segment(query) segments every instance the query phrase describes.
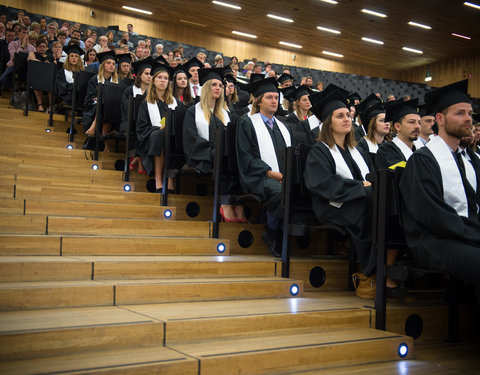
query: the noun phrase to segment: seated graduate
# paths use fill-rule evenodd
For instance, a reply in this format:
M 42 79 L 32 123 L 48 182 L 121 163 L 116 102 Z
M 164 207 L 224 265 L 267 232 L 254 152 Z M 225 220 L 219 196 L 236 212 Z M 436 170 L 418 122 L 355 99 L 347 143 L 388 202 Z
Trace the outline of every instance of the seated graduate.
M 480 114 L 474 114 L 473 118 L 474 120 L 474 135 L 475 135 L 473 143 L 471 147 L 471 149 L 475 152 L 476 156 L 480 158 Z
M 292 136 L 289 128 L 279 121 L 274 115 L 278 108 L 278 101 L 279 95 L 277 89 L 278 84 L 275 78 L 272 77 L 252 82 L 251 91 L 255 99 L 253 105 L 251 116 L 245 115 L 238 120 L 236 143 L 240 182 L 245 192 L 257 195 L 266 203 L 267 215 L 266 232 L 262 235 L 262 239 L 267 245 L 273 256 L 279 257 L 281 252 L 281 236 L 280 221 L 283 215 L 279 208 L 281 199 L 281 184 L 283 176 L 276 153 L 293 145 Z
M 189 85 L 189 80 L 191 76 L 188 71 L 184 65 L 179 65 L 171 70 L 173 89 L 173 96 L 177 99 L 181 101 L 187 107 L 195 103 L 194 102 Z
M 312 111 L 323 123 L 317 143 L 313 146 L 307 158 L 304 174 L 305 184 L 312 198 L 312 205 L 317 219 L 320 223 L 338 225 L 343 226 L 351 235 L 351 244 L 359 258 L 362 272 L 368 276 L 374 272 L 375 262 L 375 256 L 371 248 L 371 183 L 366 180 L 366 175 L 374 170 L 370 163 L 368 157 L 355 148 L 354 131 L 346 97 L 348 91 L 339 89 L 332 92 L 319 92 L 321 96 L 313 106 Z M 389 288 L 397 286 L 390 280 Z
M 248 112 L 248 108 L 245 101 L 243 102 L 240 100 L 239 93 L 240 88 L 238 87 L 238 83 L 231 68 L 228 66 L 224 68 L 225 90 L 224 94 L 225 96 L 225 100 L 231 116 L 237 116 L 239 117 Z M 245 92 L 247 96 L 247 98 L 249 93 Z
M 361 120 L 363 124 L 368 124 L 367 129 L 367 135 L 361 138 L 358 142 L 357 147 L 362 150 L 364 154 L 368 155 L 373 166 L 377 169 L 376 159 L 376 155 L 380 145 L 386 141 L 390 141 L 390 124 L 384 120 L 386 114 L 384 104 L 383 102 L 377 102 L 377 103 L 366 109 L 360 113 Z
M 374 93 L 373 93 L 368 96 L 356 106 L 356 110 L 359 114 L 366 109 L 369 108 L 375 104 L 382 102 Z M 357 142 L 363 137 L 368 134 L 367 133 L 368 129 L 367 130 L 368 124 L 369 123 L 366 124 L 362 123 L 354 128 L 355 134 L 355 139 Z M 358 117 L 360 117 L 360 121 L 362 120 L 361 116 Z M 354 99 L 356 101 L 355 96 Z
M 215 138 L 216 128 L 222 126 L 227 126 L 230 121 L 230 117 L 223 95 L 223 68 L 210 68 L 208 69 L 198 69 L 199 82 L 202 86 L 202 89 L 199 102 L 188 109 L 185 115 L 183 129 L 183 141 L 185 157 L 188 166 L 194 168 L 202 174 L 208 174 L 213 171 L 215 154 Z M 223 220 L 227 222 L 246 222 L 243 206 L 234 206 L 230 204 L 230 200 L 231 196 L 227 194 L 230 186 L 221 186 L 222 192 L 220 199 L 220 214 Z
M 96 115 L 97 93 L 97 88 L 99 83 L 109 82 L 119 84 L 116 68 L 116 57 L 113 51 L 101 52 L 97 55 L 100 65 L 97 75 L 91 78 L 88 84 L 84 104 L 84 108 L 82 117 L 83 119 L 83 127 L 87 136 L 95 137 L 95 131 L 96 123 L 95 119 Z M 101 134 L 105 135 L 109 134 L 112 129 L 112 124 L 104 123 L 103 122 Z M 108 151 L 106 143 L 105 145 L 105 151 Z
M 132 54 L 128 53 L 117 54 L 117 73 L 119 82 L 129 85 L 133 82 L 132 67 Z
M 400 162 L 406 162 L 411 156 L 415 150 L 414 141 L 418 138 L 420 131 L 420 117 L 418 113 L 417 105 L 418 99 L 406 101 L 400 100 L 396 102 L 389 102 L 387 105 L 385 121 L 392 123 L 397 135 L 392 142 L 385 142 L 379 148 L 376 159 L 378 169 L 386 169 Z
M 470 135 L 472 124 L 472 105 L 467 93 L 468 81 L 464 80 L 432 91 L 424 95 L 428 112 L 434 113 L 438 129 L 438 135 L 432 139 L 423 147 L 414 153 L 407 163 L 400 182 L 400 191 L 403 203 L 404 229 L 407 243 L 420 266 L 443 271 L 475 285 L 477 299 L 480 303 L 480 175 L 475 157 L 468 161 L 459 151 L 460 138 Z M 473 174 L 471 167 L 475 170 Z
M 285 97 L 282 89 L 286 89 L 288 87 L 292 87 L 293 85 L 294 77 L 291 75 L 287 73 L 283 73 L 278 77 L 279 89 L 279 110 L 278 114 L 281 115 L 286 115 L 288 114 L 289 106 L 289 102 Z
M 67 54 L 67 58 L 63 65 L 63 69 L 58 69 L 57 72 L 56 83 L 57 93 L 66 104 L 71 105 L 72 103 L 72 92 L 74 77 L 74 73 L 77 72 L 77 73 L 84 70 L 84 65 L 81 56 L 83 54 L 83 50 L 78 46 L 74 44 L 63 48 Z
M 168 109 L 175 110 L 178 106 L 183 104 L 173 97 L 168 66 L 155 62 L 151 69 L 151 78 L 149 86 L 146 93 L 146 97 L 139 109 L 136 126 L 137 138 L 138 142 L 137 151 L 142 160 L 143 166 L 149 175 L 155 174 L 156 192 L 161 194 L 163 187 L 163 168 L 165 159 L 164 155 L 165 133 L 164 131 L 166 116 Z M 168 189 L 173 192 L 173 179 L 168 177 Z
M 183 64 L 183 65 L 186 70 L 190 75 L 189 82 L 189 86 L 191 91 L 191 95 L 194 100 L 198 101 L 200 97 L 202 88 L 199 81 L 198 70 L 204 67 L 203 63 L 195 57 L 192 58 Z
M 286 97 L 293 105 L 293 112 L 287 116 L 287 121 L 292 128 L 293 129 L 297 128 L 301 121 L 307 120 L 312 114 L 310 110 L 311 106 L 312 106 L 309 97 L 314 92 L 306 85 L 301 85 L 293 91 L 289 93 Z
M 39 38 L 36 42 L 36 51 L 31 51 L 28 56 L 28 60 L 33 60 L 46 63 L 53 63 L 53 56 L 47 53 L 47 43 L 46 38 Z M 40 112 L 46 112 L 43 106 L 42 101 L 43 92 L 38 90 L 34 90 L 35 98 L 37 102 L 37 110 Z M 50 104 L 51 92 L 48 93 L 49 99 Z
M 135 80 L 133 85 L 125 89 L 122 95 L 122 105 L 121 103 L 122 120 L 120 126 L 120 134 L 125 134 L 127 129 L 128 105 L 130 98 L 135 98 L 137 95 L 144 96 L 151 82 L 151 69 L 154 63 L 153 59 L 151 57 L 132 63 L 132 67 L 135 74 Z M 137 153 L 135 156 L 130 159 L 130 163 L 129 167 L 133 171 L 138 164 L 138 173 L 146 173 L 143 167 L 141 158 Z M 136 149 L 136 129 L 132 129 L 132 137 L 131 141 L 132 149 Z
M 420 148 L 425 146 L 428 141 L 434 136 L 434 132 L 432 128 L 435 122 L 435 118 L 432 113 L 426 113 L 426 108 L 425 104 L 418 106 L 420 118 L 420 133 L 418 139 L 414 141 L 414 145 L 417 150 Z

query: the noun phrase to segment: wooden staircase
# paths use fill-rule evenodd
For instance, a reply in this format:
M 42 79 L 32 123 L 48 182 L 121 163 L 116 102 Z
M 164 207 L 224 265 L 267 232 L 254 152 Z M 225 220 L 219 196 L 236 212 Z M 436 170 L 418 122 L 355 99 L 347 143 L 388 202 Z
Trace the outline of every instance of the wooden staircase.
M 124 192 L 120 173 L 112 167 L 121 155 L 100 153 L 99 170 L 90 169 L 93 162 L 78 142 L 72 143 L 75 149 L 67 150 L 67 126 L 61 116 L 54 115 L 54 130 L 46 132 L 47 115 L 33 112 L 27 119 L 20 111 L 9 109 L 2 98 L 0 107 L 0 196 L 0 374 L 88 373 L 109 374 L 277 374 L 399 360 L 398 349 L 403 342 L 409 347 L 407 359 L 412 357 L 413 339 L 402 334 L 374 330 L 372 303 L 360 300 L 343 290 L 346 283 L 346 261 L 334 257 L 298 258 L 292 260 L 292 279 L 281 279 L 279 260 L 272 259 L 260 239 L 262 224 L 221 224 L 219 239 L 211 238 L 212 225 L 208 220 L 212 205 L 211 196 L 199 197 L 190 194 L 171 196 L 168 207 L 160 207 L 160 195 L 145 192 L 146 176 L 132 173 L 132 192 Z M 321 293 L 312 286 L 309 273 L 313 266 L 322 266 L 328 276 Z M 193 218 L 185 209 L 192 201 L 198 205 L 200 213 Z M 248 247 L 238 240 L 242 232 L 249 234 L 252 240 Z M 298 294 L 292 296 L 292 286 Z

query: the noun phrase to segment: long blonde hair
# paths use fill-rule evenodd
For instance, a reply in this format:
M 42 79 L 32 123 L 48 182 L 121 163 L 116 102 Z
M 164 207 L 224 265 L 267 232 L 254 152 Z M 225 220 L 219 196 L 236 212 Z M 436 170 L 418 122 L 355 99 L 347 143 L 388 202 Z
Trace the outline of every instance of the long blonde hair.
M 101 63 L 98 72 L 98 78 L 100 81 L 104 81 L 105 75 L 105 63 L 108 59 Z M 114 69 L 114 70 L 111 77 L 111 82 L 114 83 L 118 83 L 118 78 L 117 69 Z
M 174 100 L 170 80 L 168 80 L 168 84 L 164 94 L 164 98 L 159 98 L 157 94 L 156 88 L 154 84 L 155 79 L 162 73 L 166 73 L 168 76 L 168 72 L 164 71 L 165 70 L 160 70 L 153 75 L 150 82 L 149 86 L 147 90 L 146 99 L 148 103 L 155 103 L 159 101 L 163 101 L 166 105 L 173 104 Z
M 210 107 L 211 103 L 211 84 L 212 80 L 208 80 L 202 87 L 200 99 L 200 106 L 204 113 L 206 119 L 209 124 L 212 112 Z M 217 100 L 216 98 L 214 109 L 213 112 L 218 119 L 225 125 L 227 120 L 229 119 L 225 119 L 223 114 L 222 109 L 228 110 L 224 98 L 223 89 L 220 96 Z
M 83 71 L 84 69 L 84 64 L 83 60 L 80 55 L 78 61 L 77 59 L 77 63 L 75 66 L 70 63 L 69 58 L 70 54 L 69 54 L 63 65 L 63 67 L 64 69 L 69 71 L 76 72 Z

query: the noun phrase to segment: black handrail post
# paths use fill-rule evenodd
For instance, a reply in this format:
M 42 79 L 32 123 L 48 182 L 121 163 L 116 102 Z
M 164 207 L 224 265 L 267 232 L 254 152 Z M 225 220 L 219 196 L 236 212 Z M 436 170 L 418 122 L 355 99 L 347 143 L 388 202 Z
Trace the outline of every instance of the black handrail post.
M 132 128 L 133 114 L 134 99 L 132 95 L 128 102 L 127 117 L 127 127 L 125 137 L 126 135 L 125 144 L 125 164 L 123 167 L 123 181 L 127 182 L 130 181 L 130 165 L 129 160 L 130 160 L 129 156 L 130 146 L 130 132 Z
M 213 209 L 212 220 L 213 224 L 212 233 L 212 238 L 219 238 L 219 208 L 220 186 L 221 173 L 222 169 L 222 164 L 224 153 L 225 132 L 224 125 L 220 124 L 219 126 L 216 126 L 215 153 L 214 160 L 214 190 Z
M 174 115 L 172 110 L 168 109 L 165 120 L 165 125 L 164 130 L 165 134 L 164 141 L 164 150 L 163 148 L 164 156 L 164 167 L 163 176 L 162 199 L 162 206 L 168 206 L 168 173 L 170 165 L 169 158 L 170 160 L 170 146 L 171 126 L 173 122 Z
M 290 258 L 290 252 L 288 240 L 289 240 L 290 212 L 291 191 L 293 179 L 293 169 L 294 147 L 288 147 L 285 151 L 284 171 L 283 182 L 282 180 L 284 193 L 283 198 L 283 209 L 284 207 L 283 217 L 282 251 L 281 257 L 282 263 L 282 278 L 289 278 Z
M 99 152 L 100 139 L 102 124 L 101 114 L 102 112 L 102 101 L 103 84 L 99 83 L 97 89 L 97 100 L 96 117 L 94 121 L 96 122 L 95 130 L 95 134 L 96 138 L 95 145 L 94 160 L 98 162 Z
M 55 64 L 52 63 L 52 68 L 51 66 L 52 72 L 52 78 L 51 93 L 49 107 L 49 116 L 48 123 L 47 125 L 51 127 L 53 126 L 53 108 L 55 100 L 55 88 L 56 76 L 55 71 L 56 73 L 56 68 Z

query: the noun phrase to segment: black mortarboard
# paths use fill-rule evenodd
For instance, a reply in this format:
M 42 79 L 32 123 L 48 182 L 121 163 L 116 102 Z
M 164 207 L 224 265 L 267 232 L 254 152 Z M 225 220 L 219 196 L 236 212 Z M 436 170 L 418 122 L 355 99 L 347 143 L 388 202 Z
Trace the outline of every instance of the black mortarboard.
M 116 56 L 114 52 L 115 51 L 107 51 L 105 52 L 99 53 L 97 54 L 97 58 L 100 64 L 107 60 L 107 59 L 111 59 L 115 61 L 116 63 Z
M 286 73 L 282 73 L 278 78 L 278 83 L 281 84 L 282 84 L 287 81 L 290 80 L 293 82 L 294 78 L 292 75 Z
M 80 56 L 84 54 L 84 51 L 76 44 L 71 44 L 73 45 L 65 46 L 64 45 L 63 49 L 67 55 L 71 53 L 75 53 L 79 55 Z
M 161 71 L 164 71 L 168 73 L 170 78 L 171 78 L 169 68 L 167 65 L 154 61 L 153 66 L 152 64 L 151 74 L 152 76 Z
M 404 101 L 401 99 L 395 101 L 387 103 L 386 108 L 386 114 L 385 121 L 395 123 L 399 121 L 403 117 L 409 114 L 418 114 L 418 99 L 413 99 L 408 101 Z
M 382 102 L 380 98 L 379 98 L 373 93 L 369 95 L 357 106 L 357 112 L 360 113 L 366 109 L 379 102 Z M 362 120 L 362 123 L 364 126 L 363 122 Z
M 265 75 L 263 74 L 251 73 L 249 81 L 251 85 L 252 81 L 253 82 L 264 79 L 265 77 Z
M 325 89 L 319 92 L 315 92 L 311 94 L 309 98 L 312 105 L 312 106 L 316 103 L 324 98 L 334 91 L 338 91 L 345 99 L 349 92 L 346 90 L 340 87 L 333 84 L 329 84 Z
M 343 93 L 339 90 L 335 90 L 332 92 L 330 92 L 316 100 L 315 104 L 312 106 L 311 111 L 321 122 L 324 122 L 327 117 L 334 111 L 341 108 L 347 108 L 348 100 Z M 322 90 L 319 94 L 324 92 Z
M 193 58 L 184 63 L 183 65 L 188 72 L 191 69 L 189 68 L 196 67 L 203 68 L 204 66 L 204 64 L 199 60 L 195 57 L 193 57 Z
M 366 132 L 368 132 L 368 130 L 369 124 L 372 118 L 376 117 L 378 114 L 386 112 L 384 103 L 380 101 L 376 102 L 376 103 L 360 112 L 359 115 L 363 126 Z
M 270 77 L 264 79 L 255 81 L 250 84 L 250 92 L 255 96 L 253 97 L 258 98 L 259 96 L 268 92 L 278 92 L 277 86 L 279 86 L 275 77 Z
M 124 54 L 120 54 L 116 55 L 118 64 L 125 62 L 132 63 L 132 55 L 129 53 L 122 53 Z
M 285 95 L 286 99 L 290 101 L 288 102 L 293 102 L 301 98 L 302 96 L 306 95 L 310 95 L 314 92 L 306 85 L 302 85 Z
M 187 75 L 187 79 L 191 79 L 191 75 L 185 67 L 184 65 L 180 64 L 173 68 L 171 67 L 169 67 L 170 74 L 172 77 L 180 72 L 182 72 Z
M 347 99 L 351 102 L 349 103 L 353 103 L 355 99 L 356 100 L 357 100 L 361 101 L 362 99 L 360 95 L 356 92 L 352 93 L 347 96 Z
M 168 65 L 168 61 L 165 59 L 163 55 L 161 55 L 157 56 L 154 60 L 155 61 L 165 65 Z
M 225 75 L 224 73 L 224 79 L 225 81 L 233 83 L 235 86 L 237 83 L 237 81 L 233 75 L 229 74 Z
M 234 73 L 230 66 L 226 66 L 222 69 L 224 69 L 224 75 L 225 77 L 229 75 L 234 75 Z
M 434 116 L 433 112 L 429 112 L 429 114 L 426 110 L 426 104 L 421 104 L 423 105 L 419 105 L 418 108 L 420 117 L 429 116 Z
M 199 80 L 200 85 L 204 85 L 206 81 L 213 79 L 216 79 L 220 81 L 223 81 L 223 68 L 210 68 L 206 69 L 200 69 L 198 70 Z
M 467 93 L 468 89 L 468 80 L 463 80 L 431 91 L 425 94 L 426 112 L 435 114 L 442 111 L 452 105 L 459 103 L 472 103 Z
M 142 60 L 137 61 L 132 63 L 132 68 L 136 77 L 137 76 L 146 68 L 150 68 L 151 69 L 154 63 L 153 57 L 148 57 Z
M 290 94 L 296 90 L 296 87 L 294 86 L 291 86 L 284 88 L 278 90 L 281 91 L 284 97 L 287 98 Z

